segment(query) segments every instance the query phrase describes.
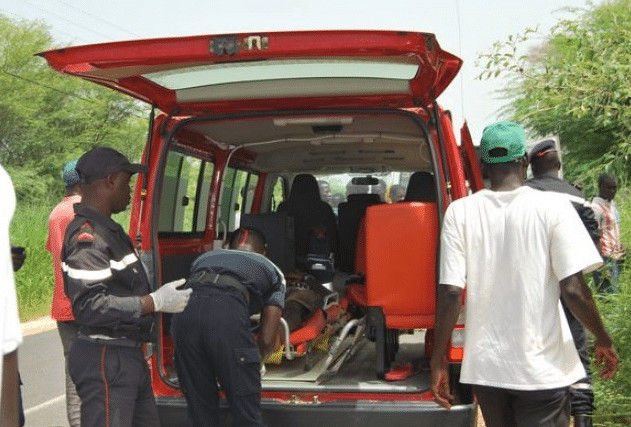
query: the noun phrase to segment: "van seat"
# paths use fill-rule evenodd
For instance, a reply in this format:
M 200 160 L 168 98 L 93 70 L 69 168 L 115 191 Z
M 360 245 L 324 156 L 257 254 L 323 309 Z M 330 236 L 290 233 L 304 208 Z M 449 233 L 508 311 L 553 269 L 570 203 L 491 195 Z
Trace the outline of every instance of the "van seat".
M 340 259 L 339 270 L 346 272 L 354 272 L 356 245 L 360 221 L 363 217 L 368 206 L 382 203 L 378 194 L 350 194 L 346 202 L 338 204 L 338 223 Z
M 437 204 L 424 202 L 403 202 L 389 205 L 376 205 L 368 208 L 366 214 L 366 288 L 367 306 L 382 307 L 387 328 L 401 329 L 424 328 L 433 327 L 435 307 L 436 263 L 439 228 Z
M 384 378 L 396 356 L 400 331 L 404 330 L 434 327 L 434 321 L 436 289 L 436 268 L 439 227 L 437 202 L 401 202 L 388 205 L 377 205 L 367 208 L 365 229 L 366 239 L 366 299 L 368 323 L 373 331 L 376 347 L 376 374 L 378 378 Z

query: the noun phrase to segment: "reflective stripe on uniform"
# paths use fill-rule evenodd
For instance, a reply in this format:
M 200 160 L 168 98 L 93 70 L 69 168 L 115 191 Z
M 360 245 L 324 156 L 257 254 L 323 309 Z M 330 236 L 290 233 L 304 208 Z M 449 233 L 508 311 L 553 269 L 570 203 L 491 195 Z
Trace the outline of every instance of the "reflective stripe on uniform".
M 80 280 L 97 281 L 104 280 L 112 276 L 110 268 L 98 270 L 88 270 L 76 269 L 69 267 L 66 263 L 62 263 L 62 267 L 63 271 L 67 273 L 70 278 Z
M 115 270 L 120 271 L 124 270 L 125 268 L 134 263 L 138 261 L 138 259 L 135 253 L 130 253 L 122 258 L 120 261 L 116 261 L 110 260 L 110 267 Z
M 70 278 L 81 280 L 96 281 L 104 280 L 112 276 L 112 270 L 122 271 L 130 265 L 138 261 L 137 257 L 133 252 L 123 257 L 120 261 L 110 260 L 110 268 L 97 270 L 93 270 L 77 269 L 69 267 L 66 263 L 62 263 L 62 270 L 67 273 Z

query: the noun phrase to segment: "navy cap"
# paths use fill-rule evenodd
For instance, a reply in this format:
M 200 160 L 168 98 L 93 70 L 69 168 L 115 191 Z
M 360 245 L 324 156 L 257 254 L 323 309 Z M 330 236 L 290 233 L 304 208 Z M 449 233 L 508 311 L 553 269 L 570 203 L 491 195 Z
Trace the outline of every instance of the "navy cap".
M 73 187 L 81 181 L 80 177 L 76 169 L 77 160 L 71 160 L 64 164 L 62 175 L 62 177 L 65 187 Z
M 128 159 L 121 153 L 109 147 L 95 147 L 81 156 L 77 163 L 76 168 L 81 178 L 82 182 L 89 183 L 106 177 L 111 174 L 123 171 L 126 171 L 132 174 L 146 170 L 145 166 L 135 163 L 130 163 Z
M 536 159 L 540 158 L 544 156 L 548 153 L 557 151 L 556 142 L 554 139 L 547 139 L 540 142 L 535 145 L 531 150 L 529 156 L 531 162 Z

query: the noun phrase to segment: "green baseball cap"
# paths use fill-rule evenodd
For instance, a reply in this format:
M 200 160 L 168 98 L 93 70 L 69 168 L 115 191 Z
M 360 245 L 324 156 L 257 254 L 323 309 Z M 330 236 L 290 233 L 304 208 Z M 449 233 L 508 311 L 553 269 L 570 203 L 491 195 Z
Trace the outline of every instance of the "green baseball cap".
M 506 121 L 502 121 L 486 127 L 483 132 L 480 147 L 480 152 L 483 162 L 492 164 L 513 162 L 520 159 L 526 154 L 526 145 L 525 132 L 524 128 L 514 122 Z M 495 150 L 492 155 L 490 153 Z

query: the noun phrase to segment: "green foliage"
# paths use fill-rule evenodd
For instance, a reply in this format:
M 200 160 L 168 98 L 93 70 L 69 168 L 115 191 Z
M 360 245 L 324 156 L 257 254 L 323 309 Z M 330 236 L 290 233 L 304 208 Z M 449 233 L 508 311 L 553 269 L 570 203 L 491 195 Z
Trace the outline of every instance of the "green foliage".
M 631 0 L 617 0 L 584 9 L 573 9 L 574 18 L 560 21 L 543 43 L 523 54 L 524 46 L 538 34 L 536 30 L 527 29 L 521 34 L 510 37 L 508 41 L 495 43 L 491 51 L 480 56 L 479 61 L 483 68 L 480 78 L 484 79 L 502 75 L 509 77 L 509 83 L 502 93 L 509 102 L 504 113 L 527 127 L 535 137 L 558 133 L 565 149 L 564 166 L 568 178 L 593 190 L 594 178 L 604 170 L 615 173 L 625 183 L 631 174 L 630 162 L 631 148 L 628 136 L 631 130 Z
M 621 276 L 619 293 L 614 295 L 600 296 L 597 300 L 600 311 L 603 317 L 608 331 L 611 335 L 621 360 L 619 374 L 612 380 L 602 380 L 595 375 L 594 379 L 595 401 L 597 409 L 594 415 L 594 426 L 627 426 L 631 424 L 631 269 L 627 266 Z M 626 189 L 620 192 L 616 197 L 621 215 L 621 230 L 623 243 L 628 247 L 631 242 L 631 190 Z
M 52 299 L 52 293 L 54 281 L 52 262 L 52 257 L 46 249 L 47 233 L 47 222 L 48 216 L 53 206 L 53 202 L 48 202 L 35 205 L 18 205 L 12 223 L 10 232 L 12 244 L 16 246 L 25 246 L 27 256 L 23 266 L 15 275 L 16 287 L 21 321 L 40 317 L 48 313 Z
M 60 172 L 64 162 L 77 158 L 94 145 L 106 145 L 114 147 L 134 160 L 139 157 L 146 136 L 147 108 L 130 98 L 110 90 L 82 80 L 61 75 L 51 70 L 43 59 L 33 54 L 55 48 L 47 27 L 43 23 L 27 21 L 13 21 L 0 14 L 0 118 L 0 162 L 13 178 L 19 203 L 33 203 L 50 194 L 60 198 L 64 191 Z

